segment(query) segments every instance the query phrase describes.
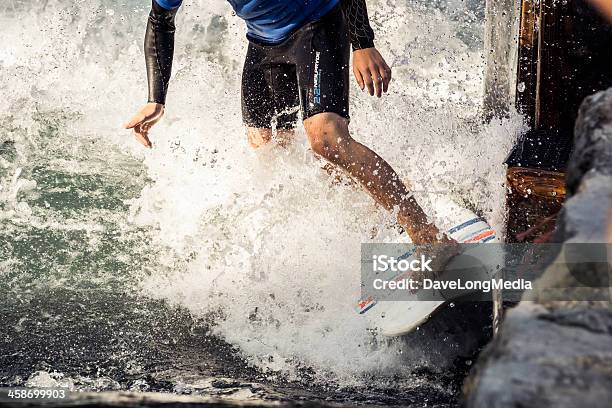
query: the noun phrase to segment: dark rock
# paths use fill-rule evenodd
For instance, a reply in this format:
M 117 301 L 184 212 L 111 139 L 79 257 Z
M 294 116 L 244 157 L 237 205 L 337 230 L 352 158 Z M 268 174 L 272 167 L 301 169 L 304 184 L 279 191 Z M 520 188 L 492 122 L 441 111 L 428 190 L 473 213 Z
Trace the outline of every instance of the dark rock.
M 612 317 L 609 309 L 581 310 L 556 310 L 550 311 L 539 305 L 523 301 L 516 309 L 509 311 L 500 333 L 483 354 L 464 386 L 464 406 L 489 408 L 502 407 L 609 407 L 612 388 L 612 336 L 609 331 Z
M 576 194 L 566 200 L 557 222 L 555 237 L 555 242 L 607 242 L 609 212 L 612 205 L 612 175 L 602 174 L 592 169 L 590 174 L 585 178 Z M 609 143 L 612 144 L 612 138 Z
M 599 309 L 583 309 L 555 310 L 550 313 L 539 316 L 542 319 L 565 326 L 579 327 L 590 332 L 603 334 L 612 335 L 612 309 L 608 308 L 603 308 Z
M 599 92 L 586 98 L 581 104 L 575 127 L 574 149 L 570 158 L 567 170 L 567 188 L 568 194 L 574 194 L 582 182 L 583 178 L 590 173 L 597 173 L 612 176 L 612 88 L 605 91 Z
M 482 408 L 509 407 L 609 407 L 612 403 L 612 318 L 610 280 L 610 251 L 605 244 L 612 238 L 610 226 L 612 211 L 612 88 L 586 98 L 582 104 L 576 126 L 575 146 L 567 170 L 568 193 L 572 195 L 565 203 L 557 224 L 554 240 L 560 243 L 590 243 L 589 251 L 602 251 L 607 262 L 572 262 L 577 253 L 570 245 L 564 246 L 558 255 L 561 261 L 548 267 L 536 285 L 545 288 L 554 288 L 563 291 L 564 299 L 587 299 L 591 301 L 553 301 L 538 294 L 526 295 L 516 308 L 509 311 L 499 333 L 480 356 L 464 385 L 463 404 L 468 407 Z

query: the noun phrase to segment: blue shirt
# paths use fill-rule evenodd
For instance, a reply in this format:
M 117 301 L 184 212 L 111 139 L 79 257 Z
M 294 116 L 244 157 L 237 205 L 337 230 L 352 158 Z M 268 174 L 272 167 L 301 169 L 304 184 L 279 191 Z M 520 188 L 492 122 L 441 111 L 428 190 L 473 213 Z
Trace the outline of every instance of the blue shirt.
M 246 22 L 248 37 L 270 44 L 278 44 L 290 36 L 293 32 L 309 22 L 318 20 L 338 4 L 340 0 L 229 0 L 236 14 Z M 168 10 L 178 8 L 183 0 L 155 0 L 160 6 Z

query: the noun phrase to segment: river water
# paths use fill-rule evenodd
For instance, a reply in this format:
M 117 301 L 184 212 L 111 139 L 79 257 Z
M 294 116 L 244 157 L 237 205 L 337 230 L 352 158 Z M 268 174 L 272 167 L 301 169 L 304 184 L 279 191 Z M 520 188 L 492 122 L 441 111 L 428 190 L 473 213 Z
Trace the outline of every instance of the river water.
M 241 65 L 245 50 L 244 27 L 224 1 L 187 0 L 178 15 L 176 57 L 165 117 L 152 134 L 154 149 L 144 151 L 121 126 L 146 100 L 146 78 L 141 44 L 149 5 L 147 1 L 13 0 L 0 5 L 0 225 L 0 386 L 57 386 L 86 391 L 156 391 L 213 396 L 240 401 L 274 401 L 322 400 L 352 404 L 453 406 L 464 368 L 439 368 L 430 343 L 380 339 L 353 309 L 359 294 L 360 243 L 405 240 L 391 224 L 389 215 L 372 204 L 368 195 L 347 183 L 337 184 L 308 150 L 302 129 L 286 149 L 271 145 L 255 152 L 249 148 L 241 125 L 239 91 Z M 372 147 L 417 187 L 421 203 L 429 209 L 424 191 L 444 191 L 500 228 L 503 224 L 504 174 L 503 160 L 522 124 L 518 117 L 481 124 L 484 13 L 482 1 L 368 1 L 377 45 L 395 71 L 390 94 L 378 101 L 352 87 L 351 130 L 356 138 Z

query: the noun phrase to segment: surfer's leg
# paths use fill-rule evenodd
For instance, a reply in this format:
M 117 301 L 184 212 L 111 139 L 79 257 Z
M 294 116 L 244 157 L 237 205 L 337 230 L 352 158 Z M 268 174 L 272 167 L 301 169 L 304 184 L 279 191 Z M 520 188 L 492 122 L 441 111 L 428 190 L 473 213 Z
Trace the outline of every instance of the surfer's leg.
M 250 41 L 245 60 L 242 77 L 242 111 L 243 121 L 247 128 L 247 140 L 252 147 L 257 148 L 273 140 L 282 146 L 286 145 L 293 135 L 293 130 L 297 120 L 297 111 L 296 107 L 299 103 L 295 65 L 284 63 L 275 47 L 263 47 Z
M 389 210 L 398 209 L 397 220 L 404 227 L 411 238 L 416 243 L 430 243 L 439 241 L 437 228 L 432 224 L 428 223 L 426 215 L 392 167 L 388 163 L 369 148 L 353 139 L 350 135 L 348 129 L 348 120 L 335 113 L 320 113 L 305 120 L 304 125 L 313 151 L 331 163 L 341 168 L 347 172 L 355 179 L 373 196 L 376 201 Z
M 259 128 L 247 126 L 247 139 L 251 147 L 258 148 L 269 142 L 272 138 L 272 129 L 268 128 Z
M 269 141 L 274 140 L 279 145 L 285 147 L 294 136 L 294 129 L 279 129 L 277 128 L 275 133 L 271 128 L 259 128 L 247 126 L 247 139 L 251 147 L 258 148 L 268 143 Z
M 295 49 L 298 86 L 300 91 L 301 105 L 305 129 L 313 151 L 334 165 L 345 171 L 362 185 L 381 205 L 390 210 L 398 209 L 397 220 L 405 229 L 415 243 L 424 243 L 437 242 L 438 229 L 427 221 L 427 217 L 390 165 L 370 149 L 351 138 L 348 130 L 349 116 L 349 79 L 350 45 L 344 18 L 341 9 L 332 11 L 317 23 L 297 41 L 298 45 Z

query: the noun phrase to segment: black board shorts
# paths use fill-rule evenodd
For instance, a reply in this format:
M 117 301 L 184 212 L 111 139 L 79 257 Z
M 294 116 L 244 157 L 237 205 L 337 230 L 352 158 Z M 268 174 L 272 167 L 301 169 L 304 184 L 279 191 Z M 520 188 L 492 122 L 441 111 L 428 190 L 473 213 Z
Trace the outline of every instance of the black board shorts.
M 249 127 L 264 128 L 290 129 L 295 126 L 297 119 L 297 106 L 300 106 L 303 120 L 325 111 L 334 113 L 349 119 L 349 68 L 350 48 L 349 35 L 341 7 L 337 6 L 319 20 L 307 24 L 297 30 L 285 41 L 277 45 L 262 44 L 250 39 L 242 76 L 242 111 L 244 123 Z

